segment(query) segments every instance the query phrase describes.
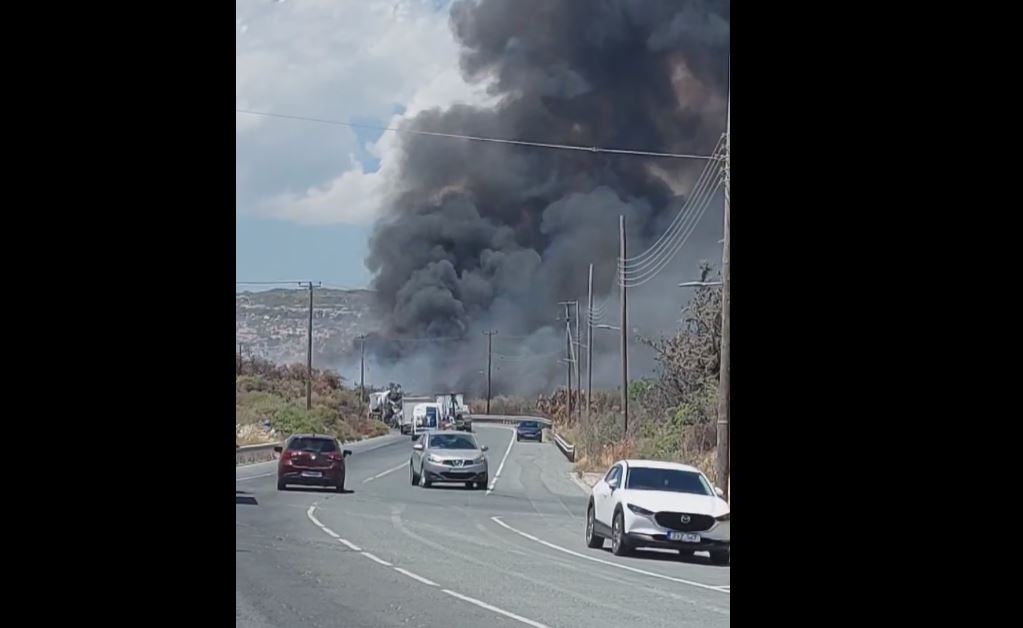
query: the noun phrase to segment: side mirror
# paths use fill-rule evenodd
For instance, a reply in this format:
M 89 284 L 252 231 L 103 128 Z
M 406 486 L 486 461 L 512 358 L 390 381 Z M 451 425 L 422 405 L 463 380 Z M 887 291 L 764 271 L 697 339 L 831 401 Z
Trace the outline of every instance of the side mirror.
M 483 445 L 481 448 L 481 451 L 485 452 L 489 450 L 489 448 L 487 445 Z
M 282 453 L 283 451 L 283 447 L 278 445 L 273 447 L 273 451 L 277 453 Z
M 424 447 L 422 443 L 415 443 L 412 448 L 417 451 L 421 451 L 425 448 Z
M 613 491 L 618 488 L 619 480 L 617 478 L 607 483 L 612 491 Z
M 343 456 L 346 457 L 351 456 L 353 452 L 350 450 L 346 450 L 343 450 Z
M 717 487 L 714 488 L 716 495 L 720 498 L 724 498 L 724 492 L 721 488 Z

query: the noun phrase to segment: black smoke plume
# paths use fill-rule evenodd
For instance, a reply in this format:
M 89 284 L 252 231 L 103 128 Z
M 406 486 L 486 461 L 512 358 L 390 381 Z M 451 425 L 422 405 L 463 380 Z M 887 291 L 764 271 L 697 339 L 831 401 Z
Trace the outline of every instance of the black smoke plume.
M 444 364 L 445 377 L 422 385 L 472 386 L 478 390 L 485 361 L 484 329 L 498 327 L 501 352 L 524 366 L 524 355 L 549 353 L 564 346 L 564 323 L 557 323 L 558 302 L 586 296 L 587 264 L 595 264 L 595 287 L 601 300 L 610 294 L 610 319 L 617 319 L 612 288 L 618 251 L 618 215 L 626 215 L 631 253 L 641 251 L 663 232 L 688 194 L 702 162 L 499 145 L 403 135 L 401 176 L 390 207 L 374 230 L 367 262 L 384 316 L 382 332 L 366 346 L 381 363 L 396 363 L 418 356 L 428 364 Z M 411 129 L 555 143 L 676 153 L 711 153 L 725 125 L 730 3 L 710 0 L 461 0 L 452 6 L 449 23 L 462 48 L 461 69 L 466 79 L 485 82 L 499 101 L 493 109 L 462 106 L 424 112 L 406 123 Z M 656 326 L 670 325 L 678 316 L 678 296 L 673 296 L 635 319 Z M 694 232 L 692 250 L 700 257 L 714 258 L 720 223 Z M 694 257 L 683 255 L 663 273 L 673 286 L 684 272 L 698 272 Z M 464 342 L 388 342 L 384 338 L 465 338 Z M 644 296 L 639 288 L 632 303 L 658 303 L 657 294 Z M 544 368 L 565 372 L 552 358 Z M 719 211 L 702 219 L 719 223 Z

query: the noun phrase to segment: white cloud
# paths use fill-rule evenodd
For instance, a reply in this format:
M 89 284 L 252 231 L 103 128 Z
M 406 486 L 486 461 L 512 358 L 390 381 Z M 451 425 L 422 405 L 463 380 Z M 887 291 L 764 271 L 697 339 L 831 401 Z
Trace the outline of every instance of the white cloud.
M 237 5 L 236 103 L 238 108 L 329 119 L 374 119 L 391 127 L 422 110 L 458 102 L 479 103 L 486 100 L 482 86 L 466 86 L 458 71 L 458 48 L 449 29 L 447 7 L 437 11 L 432 0 L 338 2 L 334 0 L 304 0 L 280 4 L 240 0 Z M 313 224 L 345 223 L 367 224 L 379 214 L 396 173 L 399 145 L 394 133 L 384 133 L 374 145 L 360 147 L 381 160 L 378 171 L 365 172 L 354 156 L 358 148 L 354 131 L 338 127 L 236 114 L 239 211 Z M 392 115 L 396 104 L 406 108 L 403 116 Z

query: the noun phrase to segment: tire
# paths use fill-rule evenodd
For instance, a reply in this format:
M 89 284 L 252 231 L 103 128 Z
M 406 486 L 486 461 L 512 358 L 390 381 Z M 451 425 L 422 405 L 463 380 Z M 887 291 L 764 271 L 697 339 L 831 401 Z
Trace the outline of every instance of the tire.
M 516 437 L 516 442 L 520 442 L 521 440 L 521 436 L 517 434 Z
M 477 483 L 472 481 L 469 481 L 465 482 L 465 487 L 468 489 L 474 489 L 476 484 Z
M 419 476 L 418 474 L 419 485 L 423 488 L 429 488 L 432 486 L 432 482 L 427 479 L 424 471 L 421 469 Z
M 278 491 L 282 491 L 286 490 L 286 485 L 282 480 L 278 479 L 277 485 L 277 489 Z
M 484 475 L 481 481 L 477 482 L 477 486 L 478 490 L 484 490 L 488 488 L 489 484 L 488 475 Z
M 346 474 L 342 472 L 340 479 L 339 485 L 335 487 L 335 493 L 344 493 L 344 489 Z
M 614 517 L 612 527 L 612 553 L 617 556 L 624 556 L 630 553 L 630 548 L 624 532 L 624 517 L 622 511 L 617 511 Z
M 716 550 L 710 552 L 710 559 L 713 564 L 718 565 L 730 565 L 730 549 L 728 550 Z
M 586 535 L 586 545 L 590 548 L 602 548 L 604 544 L 604 538 L 595 533 L 594 528 L 595 517 L 593 504 L 591 503 L 588 508 L 587 516 Z
M 409 464 L 410 472 L 410 482 L 413 486 L 419 484 L 419 476 L 415 473 L 413 465 L 411 459 Z

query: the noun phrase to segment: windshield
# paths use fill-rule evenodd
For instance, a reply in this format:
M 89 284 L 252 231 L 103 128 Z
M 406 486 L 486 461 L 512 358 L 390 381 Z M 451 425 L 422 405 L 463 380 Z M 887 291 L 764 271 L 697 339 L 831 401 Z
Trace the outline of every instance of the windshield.
M 529 421 L 525 421 L 520 423 L 520 427 L 527 428 L 535 428 L 539 425 L 535 422 Z
M 626 488 L 637 490 L 650 490 L 686 493 L 700 495 L 711 495 L 712 493 L 706 482 L 700 474 L 693 472 L 674 469 L 667 469 L 640 467 L 632 467 L 628 472 Z
M 439 449 L 477 449 L 477 445 L 471 437 L 457 434 L 436 434 L 430 437 L 429 444 L 430 448 Z
M 303 437 L 294 439 L 289 446 L 289 449 L 301 451 L 310 451 L 320 453 L 329 453 L 338 451 L 335 441 L 330 439 L 316 438 L 307 438 Z

